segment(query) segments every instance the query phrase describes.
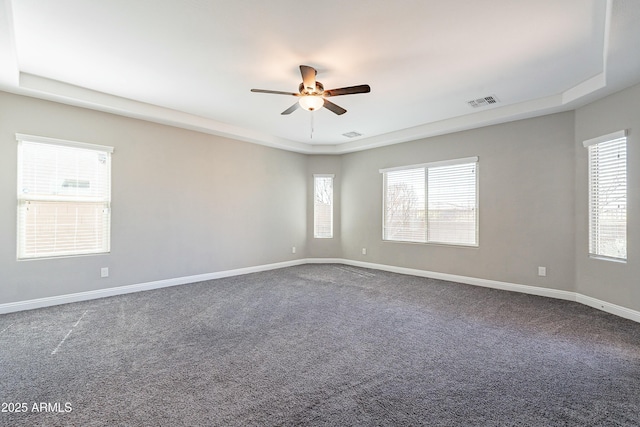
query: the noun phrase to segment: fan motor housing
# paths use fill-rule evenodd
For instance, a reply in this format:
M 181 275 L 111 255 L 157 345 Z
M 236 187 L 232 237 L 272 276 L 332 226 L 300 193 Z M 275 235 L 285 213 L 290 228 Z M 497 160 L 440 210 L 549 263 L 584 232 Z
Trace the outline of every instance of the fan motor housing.
M 299 88 L 299 92 L 302 96 L 303 95 L 322 94 L 324 92 L 324 88 L 323 84 L 317 81 L 315 83 L 315 89 L 314 91 L 310 91 L 305 88 L 304 83 L 300 83 Z

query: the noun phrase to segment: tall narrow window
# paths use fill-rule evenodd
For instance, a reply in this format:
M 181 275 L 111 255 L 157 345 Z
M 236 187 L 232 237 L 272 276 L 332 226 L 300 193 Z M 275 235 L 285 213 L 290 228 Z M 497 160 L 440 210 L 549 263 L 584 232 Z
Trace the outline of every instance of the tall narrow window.
M 334 175 L 322 175 L 318 174 L 314 176 L 314 238 L 333 238 L 333 183 Z
M 477 212 L 477 157 L 380 170 L 383 175 L 384 198 L 383 239 L 390 241 L 429 243 L 437 243 L 474 246 L 478 245 L 477 230 L 478 217 Z
M 109 147 L 26 135 L 18 135 L 18 187 L 17 191 L 18 217 L 18 258 L 22 259 L 104 253 L 109 252 L 110 248 L 111 156 L 113 149 Z
M 626 260 L 627 256 L 627 176 L 626 131 L 621 131 L 583 142 L 588 149 L 589 177 L 589 254 L 592 256 Z

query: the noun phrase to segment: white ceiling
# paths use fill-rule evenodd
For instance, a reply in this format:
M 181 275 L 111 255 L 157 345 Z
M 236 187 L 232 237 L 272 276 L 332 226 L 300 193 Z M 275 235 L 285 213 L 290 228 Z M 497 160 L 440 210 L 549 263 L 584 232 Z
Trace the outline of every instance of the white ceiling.
M 0 89 L 144 119 L 306 153 L 341 153 L 570 109 L 640 82 L 640 0 L 358 0 L 301 0 L 244 1 L 230 0 L 0 0 Z M 296 92 L 301 79 L 299 64 L 314 66 L 326 89 L 363 84 L 371 85 L 371 93 L 330 98 L 349 111 L 340 117 L 324 109 L 312 113 L 299 109 L 290 115 L 279 114 L 297 100 L 293 97 L 249 92 L 251 88 Z M 500 103 L 474 109 L 466 102 L 492 94 Z M 354 130 L 363 136 L 351 139 L 341 135 Z

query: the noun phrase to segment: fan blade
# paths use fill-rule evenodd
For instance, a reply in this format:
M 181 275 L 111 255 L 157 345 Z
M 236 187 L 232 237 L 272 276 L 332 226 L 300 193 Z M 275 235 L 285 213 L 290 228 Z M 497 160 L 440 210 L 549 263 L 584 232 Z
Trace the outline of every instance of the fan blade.
M 257 89 L 251 89 L 251 92 L 261 93 L 276 94 L 286 95 L 299 96 L 299 94 L 297 93 L 288 92 L 278 91 L 269 90 Z
M 290 107 L 281 113 L 281 115 L 286 115 L 291 114 L 291 113 L 299 108 L 299 103 L 297 102 Z
M 336 114 L 341 115 L 347 112 L 347 110 L 325 99 L 324 100 L 324 107 Z
M 311 92 L 315 91 L 316 87 L 316 79 L 317 71 L 312 67 L 304 65 L 300 65 L 300 69 L 303 81 L 304 86 L 307 90 Z
M 323 94 L 325 96 L 334 96 L 354 94 L 363 93 L 370 93 L 370 85 L 357 85 L 359 86 L 354 86 L 335 89 L 325 90 Z

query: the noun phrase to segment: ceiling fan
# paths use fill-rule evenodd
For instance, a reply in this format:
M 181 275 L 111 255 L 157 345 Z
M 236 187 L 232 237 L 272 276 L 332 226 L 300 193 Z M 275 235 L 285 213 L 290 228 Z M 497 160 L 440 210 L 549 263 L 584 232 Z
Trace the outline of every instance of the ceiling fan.
M 303 82 L 299 86 L 298 93 L 258 89 L 251 89 L 252 92 L 275 94 L 288 95 L 295 96 L 299 98 L 297 102 L 280 114 L 284 115 L 288 115 L 300 107 L 308 111 L 314 111 L 324 107 L 336 114 L 341 115 L 348 111 L 325 98 L 329 97 L 370 92 L 370 85 L 362 85 L 346 87 L 328 90 L 324 90 L 324 85 L 316 80 L 317 71 L 313 67 L 305 65 L 300 65 L 300 70 Z

